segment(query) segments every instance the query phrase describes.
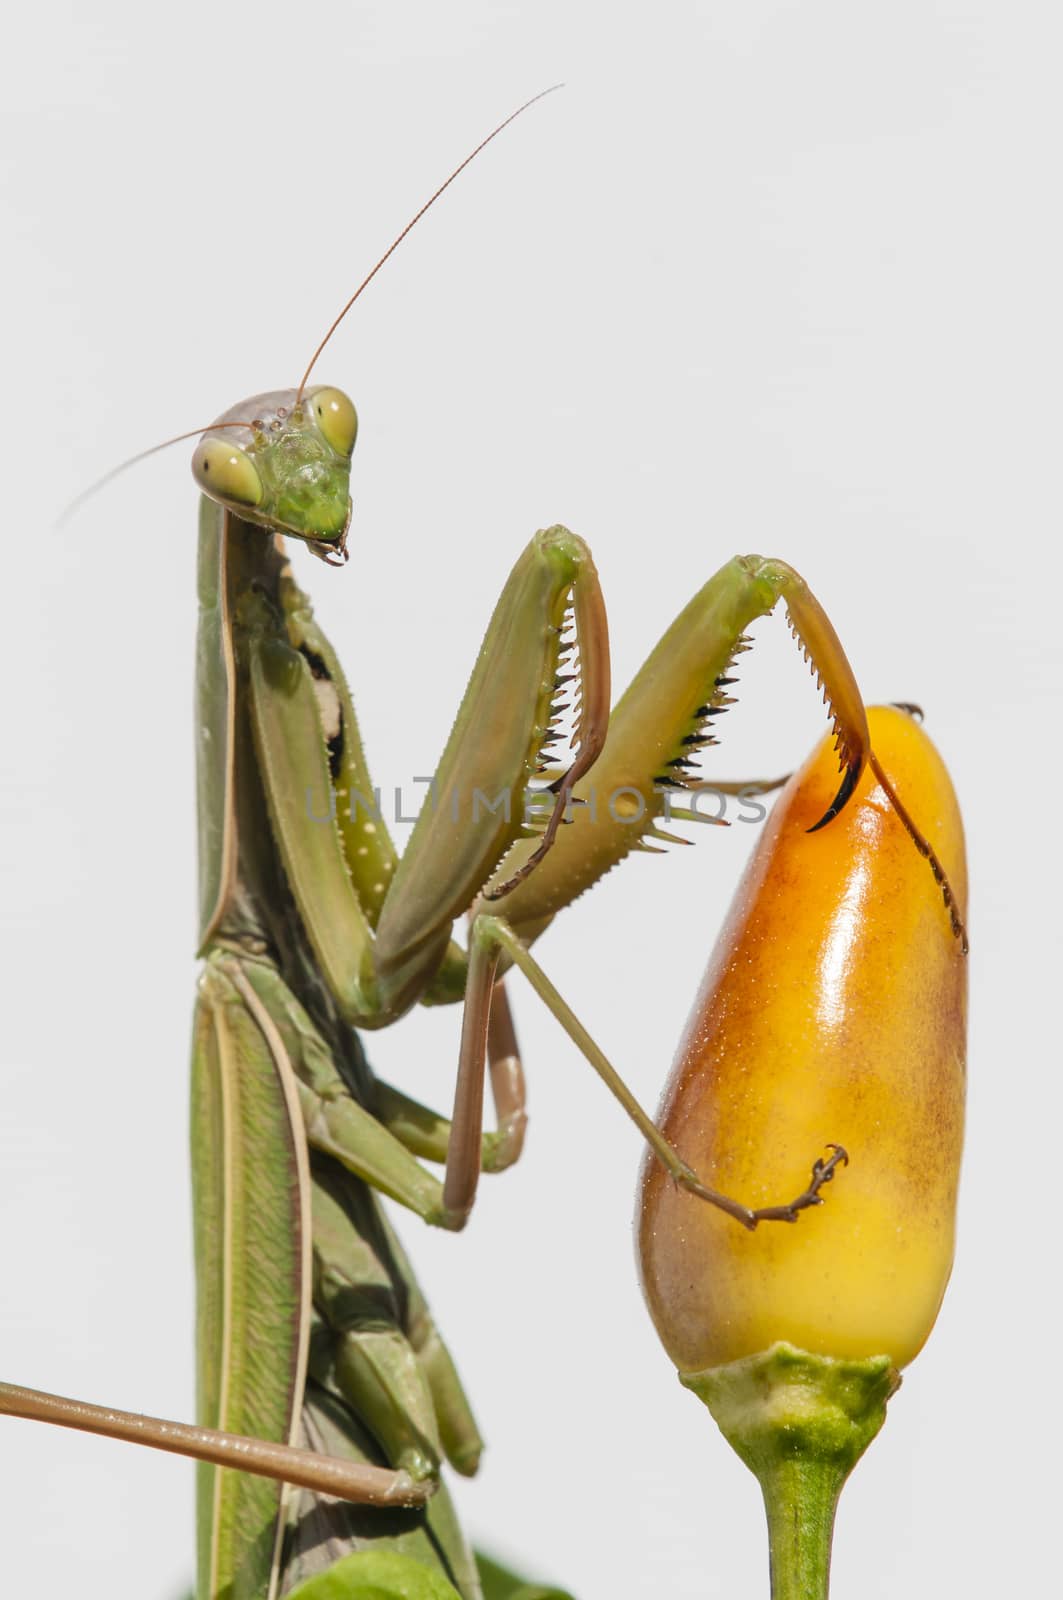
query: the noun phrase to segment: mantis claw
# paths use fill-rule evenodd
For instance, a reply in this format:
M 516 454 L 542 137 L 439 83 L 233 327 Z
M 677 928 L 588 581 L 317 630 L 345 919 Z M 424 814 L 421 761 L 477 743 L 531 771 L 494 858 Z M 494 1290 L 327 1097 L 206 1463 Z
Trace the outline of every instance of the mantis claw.
M 819 1192 L 825 1184 L 832 1181 L 839 1165 L 849 1165 L 848 1151 L 841 1145 L 830 1141 L 826 1147 L 832 1152 L 828 1158 L 818 1157 L 813 1164 L 810 1183 L 807 1189 L 786 1206 L 759 1208 L 753 1214 L 758 1221 L 770 1220 L 792 1223 L 798 1221 L 801 1211 L 823 1204 L 823 1198 Z
M 819 1157 L 813 1164 L 810 1182 L 807 1188 L 788 1204 L 752 1209 L 706 1186 L 686 1163 L 679 1163 L 671 1173 L 677 1185 L 722 1210 L 752 1232 L 763 1221 L 797 1223 L 801 1211 L 824 1204 L 819 1192 L 824 1185 L 832 1180 L 839 1165 L 849 1165 L 849 1155 L 842 1145 L 831 1142 L 826 1146 L 831 1153 L 826 1159 Z
M 843 779 L 837 794 L 828 809 L 820 820 L 806 831 L 812 834 L 823 828 L 840 813 L 851 796 L 862 773 L 862 764 L 847 765 Z

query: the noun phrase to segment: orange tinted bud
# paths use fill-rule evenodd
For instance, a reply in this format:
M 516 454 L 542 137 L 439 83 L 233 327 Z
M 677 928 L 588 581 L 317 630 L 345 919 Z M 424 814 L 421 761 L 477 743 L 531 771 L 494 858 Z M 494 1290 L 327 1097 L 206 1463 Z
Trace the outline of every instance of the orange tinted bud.
M 818 833 L 808 834 L 837 788 L 837 759 L 827 739 L 783 790 L 737 892 L 679 1050 L 658 1121 L 668 1139 L 705 1182 L 757 1208 L 802 1190 L 812 1161 L 833 1140 L 845 1146 L 852 1160 L 824 1192 L 824 1206 L 804 1212 L 794 1226 L 763 1222 L 754 1234 L 675 1185 L 652 1157 L 643 1170 L 639 1248 L 645 1297 L 663 1343 L 682 1373 L 700 1371 L 762 1352 L 781 1339 L 815 1354 L 854 1359 L 886 1354 L 898 1369 L 915 1357 L 932 1328 L 951 1269 L 965 1089 L 966 961 L 934 877 L 869 770 L 843 814 Z M 869 712 L 872 747 L 899 796 L 941 860 L 964 916 L 967 890 L 962 823 L 949 776 L 928 737 L 908 715 L 890 707 Z

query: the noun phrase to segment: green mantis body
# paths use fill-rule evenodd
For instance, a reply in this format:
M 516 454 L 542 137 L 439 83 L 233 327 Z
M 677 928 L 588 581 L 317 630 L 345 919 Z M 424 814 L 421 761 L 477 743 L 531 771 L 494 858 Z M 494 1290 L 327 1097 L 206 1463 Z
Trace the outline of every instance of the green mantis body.
M 667 821 L 696 821 L 701 753 L 714 745 L 748 626 L 782 601 L 833 712 L 843 777 L 821 827 L 845 804 L 871 752 L 860 694 L 832 626 L 800 576 L 782 561 L 737 557 L 709 579 L 671 625 L 611 714 L 607 627 L 597 575 L 586 544 L 561 526 L 540 531 L 518 558 L 499 598 L 426 804 L 400 860 L 380 816 L 344 674 L 288 564 L 283 539 L 292 536 L 332 563 L 346 554 L 356 411 L 338 389 L 301 387 L 248 400 L 205 432 L 193 461 L 201 489 L 197 687 L 201 977 L 194 1029 L 192 1119 L 198 1295 L 199 1431 L 114 1414 L 0 1386 L 0 1408 L 182 1450 L 199 1458 L 199 1600 L 267 1600 L 307 1583 L 307 1600 L 338 1559 L 363 1548 L 421 1578 L 430 1570 L 468 1600 L 479 1595 L 477 1571 L 437 1475 L 444 1457 L 463 1473 L 476 1470 L 481 1439 L 455 1369 L 376 1199 L 382 1193 L 436 1227 L 460 1229 L 473 1205 L 480 1170 L 501 1170 L 520 1155 L 525 1123 L 522 1070 L 500 980 L 516 966 L 554 1013 L 678 1184 L 747 1225 L 797 1219 L 833 1172 L 838 1156 L 814 1164 L 812 1181 L 789 1203 L 776 1202 L 797 1174 L 767 1174 L 760 1206 L 718 1194 L 679 1160 L 529 952 L 552 918 L 629 855 L 670 839 Z M 391 1025 L 417 1002 L 465 1006 L 451 1122 L 375 1079 L 358 1033 Z M 489 1075 L 498 1126 L 485 1133 L 481 1106 Z M 467 950 L 452 939 L 455 920 L 470 915 Z M 554 748 L 570 729 L 573 756 L 559 767 Z M 443 1182 L 421 1163 L 446 1163 Z
M 531 966 L 525 950 L 556 912 L 636 846 L 643 846 L 729 699 L 727 669 L 748 623 L 786 593 L 840 706 L 849 780 L 862 761 L 859 699 L 828 623 L 790 569 L 750 557 L 718 573 L 668 633 L 605 730 L 608 674 L 603 615 L 594 567 L 582 542 L 560 528 L 538 535 L 518 562 L 501 597 L 437 775 L 437 799 L 424 810 L 401 863 L 371 802 L 372 786 L 343 674 L 270 531 L 205 498 L 201 515 L 199 684 L 202 907 L 206 964 L 197 1012 L 193 1112 L 200 1320 L 200 1420 L 215 1427 L 344 1454 L 376 1451 L 415 1480 L 435 1473 L 444 1452 L 459 1470 L 475 1470 L 481 1443 L 457 1377 L 370 1192 L 378 1189 L 438 1226 L 459 1226 L 470 1209 L 479 1166 L 503 1167 L 519 1153 L 524 1121 L 519 1066 L 504 1015 L 491 1057 L 500 1128 L 484 1138 L 479 1121 L 490 1001 L 500 959 Z M 200 1468 L 200 1592 L 260 1595 L 320 1569 L 322 1519 L 333 1524 L 324 1562 L 380 1512 L 323 1512 L 311 1499 L 294 1503 L 277 1484 L 208 1465 Z M 372 1079 L 351 1028 L 390 1024 L 414 1001 L 465 998 L 466 1012 L 454 1127 Z M 196 457 L 200 481 L 224 473 L 277 482 L 287 420 L 304 430 L 325 406 L 349 407 L 332 389 L 250 401 L 255 427 L 210 435 Z M 545 851 L 523 821 L 528 791 L 552 739 L 569 607 L 574 615 L 583 693 L 576 760 L 548 798 L 554 817 L 571 814 Z M 435 1556 L 462 1593 L 475 1594 L 475 1572 L 442 1495 L 395 1537 Z M 450 941 L 454 915 L 475 907 L 469 959 Z M 344 534 L 339 517 L 289 531 L 327 545 Z M 415 1158 L 448 1159 L 444 1187 Z M 248 1380 L 256 1341 L 269 1352 Z

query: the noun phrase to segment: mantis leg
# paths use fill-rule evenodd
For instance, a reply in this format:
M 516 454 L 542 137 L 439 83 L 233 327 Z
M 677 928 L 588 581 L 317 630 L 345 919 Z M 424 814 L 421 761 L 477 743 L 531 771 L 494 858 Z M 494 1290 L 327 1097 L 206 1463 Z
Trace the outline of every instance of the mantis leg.
M 447 957 L 452 923 L 469 905 L 514 842 L 530 833 L 524 819 L 524 796 L 552 744 L 566 653 L 578 644 L 582 700 L 574 734 L 578 752 L 558 785 L 542 838 L 531 839 L 522 870 L 529 872 L 554 842 L 574 786 L 595 761 L 604 741 L 610 692 L 605 614 L 593 561 L 581 540 L 561 527 L 539 533 L 518 560 L 500 597 L 427 801 L 397 867 L 382 843 L 381 823 L 359 807 L 346 819 L 335 816 L 326 797 L 338 794 L 334 773 L 343 773 L 348 807 L 359 783 L 369 786 L 352 707 L 334 658 L 298 606 L 294 607 L 267 593 L 260 578 L 237 608 L 239 656 L 246 660 L 256 761 L 280 858 L 318 968 L 343 1017 L 355 1026 L 383 1026 L 424 994 Z
M 750 646 L 744 628 L 783 600 L 794 634 L 821 687 L 834 723 L 841 776 L 837 796 L 811 832 L 828 824 L 849 799 L 866 762 L 879 774 L 859 689 L 832 624 L 800 575 L 783 562 L 751 556 L 733 559 L 702 588 L 667 631 L 612 714 L 604 750 L 590 774 L 575 787 L 571 822 L 533 874 L 522 874 L 525 846 L 515 846 L 474 908 L 498 913 L 494 918 L 477 917 L 470 960 L 451 1153 L 444 1196 L 449 1211 L 467 1216 L 478 1181 L 476 1160 L 482 1115 L 483 1055 L 489 1024 L 491 990 L 499 972 L 517 964 L 627 1111 L 676 1182 L 750 1226 L 761 1220 L 790 1220 L 812 1203 L 845 1156 L 843 1151 L 815 1164 L 809 1186 L 790 1203 L 755 1211 L 709 1189 L 675 1155 L 527 950 L 559 912 L 632 851 L 657 851 L 651 840 L 687 843 L 659 828 L 659 819 L 710 820 L 695 809 L 675 809 L 672 802 L 712 783 L 697 770 L 700 754 L 717 743 L 718 718 L 730 710 L 736 658 Z M 897 813 L 937 879 L 957 937 L 965 938 L 944 871 L 900 799 L 886 788 Z M 775 782 L 750 785 L 762 792 Z
M 838 1165 L 849 1158 L 839 1145 L 827 1159 L 816 1158 L 809 1183 L 799 1195 L 784 1204 L 752 1208 L 706 1185 L 679 1156 L 511 928 L 501 918 L 482 913 L 474 923 L 451 1141 L 443 1198 L 449 1215 L 464 1222 L 472 1208 L 480 1172 L 476 1160 L 482 1115 L 485 1034 L 491 990 L 500 956 L 504 954 L 519 968 L 639 1130 L 648 1145 L 676 1183 L 753 1230 L 761 1221 L 795 1222 L 800 1212 L 821 1202 L 818 1191 L 831 1180 Z
M 219 972 L 237 992 L 250 1026 L 257 1030 L 268 1044 L 270 1056 L 293 1086 L 309 1147 L 334 1158 L 356 1176 L 435 1225 L 445 1225 L 440 1182 L 417 1162 L 408 1150 L 351 1093 L 322 1034 L 270 962 L 220 952 L 209 958 L 207 973 Z
M 710 770 L 700 764 L 719 740 L 720 719 L 733 708 L 737 658 L 751 647 L 744 629 L 783 602 L 791 629 L 822 690 L 834 728 L 840 768 L 839 792 L 815 828 L 826 826 L 848 800 L 867 762 L 879 773 L 858 685 L 832 623 L 800 574 L 780 560 L 749 556 L 733 559 L 703 586 L 664 634 L 611 715 L 604 748 L 591 773 L 574 787 L 570 826 L 562 829 L 551 851 L 530 876 L 520 876 L 527 845 L 517 844 L 482 896 L 528 944 L 539 935 L 555 915 L 633 851 L 656 852 L 656 841 L 676 842 L 660 822 L 712 820 L 697 811 L 696 793 L 703 788 L 732 792 L 731 783 L 714 784 Z M 957 933 L 954 896 L 926 840 L 893 791 L 886 788 L 898 814 L 937 879 Z M 749 784 L 762 791 L 778 782 Z
M 677 1181 L 751 1227 L 759 1220 L 790 1220 L 813 1202 L 838 1162 L 817 1163 L 810 1186 L 791 1203 L 759 1213 L 709 1189 L 681 1163 L 526 950 L 557 913 L 633 850 L 655 850 L 649 840 L 673 838 L 657 825 L 662 816 L 697 819 L 697 812 L 673 811 L 672 802 L 703 782 L 696 769 L 699 754 L 716 743 L 715 721 L 731 707 L 734 660 L 749 646 L 744 630 L 783 599 L 791 627 L 820 682 L 834 719 L 842 772 L 838 795 L 817 827 L 825 825 L 847 802 L 870 751 L 866 720 L 858 687 L 833 627 L 801 576 L 783 562 L 748 556 L 728 563 L 691 601 L 659 643 L 612 715 L 604 748 L 591 773 L 575 787 L 571 823 L 531 875 L 523 872 L 528 847 L 516 845 L 485 891 L 479 907 L 498 912 L 497 918 L 477 918 L 470 956 L 457 1095 L 445 1193 L 448 1211 L 467 1216 L 478 1180 L 485 1042 L 489 1031 L 491 990 L 501 966 L 518 965 L 572 1036 Z
M 355 1552 L 383 1551 L 443 1572 L 460 1595 L 471 1597 L 481 1594 L 474 1560 L 463 1534 L 444 1481 L 421 1480 L 416 1486 L 425 1497 L 424 1504 L 401 1507 L 360 1506 L 352 1501 L 331 1500 L 307 1489 L 293 1496 L 292 1514 L 284 1552 L 285 1593 L 319 1574 L 328 1574 L 335 1564 Z M 301 1443 L 325 1459 L 338 1458 L 360 1463 L 380 1471 L 381 1447 L 337 1394 L 311 1380 L 307 1386 L 302 1417 Z
M 692 813 L 676 808 L 701 787 L 714 787 L 706 756 L 718 742 L 722 719 L 735 703 L 736 661 L 750 646 L 745 629 L 783 600 L 792 630 L 819 680 L 835 724 L 841 771 L 838 795 L 819 825 L 824 825 L 847 800 L 862 772 L 870 743 L 862 700 L 851 668 L 829 619 L 801 576 L 783 562 L 750 556 L 733 559 L 705 584 L 666 631 L 611 714 L 605 746 L 591 773 L 575 787 L 570 826 L 562 830 L 548 856 L 525 879 L 519 876 L 527 846 L 518 843 L 488 886 L 483 897 L 527 942 L 564 908 L 633 851 L 651 849 L 671 817 L 684 821 Z
M 314 1301 L 321 1322 L 311 1346 L 310 1370 L 318 1383 L 343 1395 L 380 1443 L 389 1462 L 416 1478 L 435 1475 L 443 1453 L 467 1476 L 476 1471 L 483 1443 L 450 1357 L 420 1293 L 414 1287 L 405 1258 L 368 1190 L 332 1161 L 318 1157 L 313 1164 Z
M 479 1162 L 481 1171 L 498 1172 L 513 1164 L 522 1152 L 527 1123 L 525 1079 L 516 1034 L 504 981 L 500 979 L 494 984 L 486 1035 L 486 1055 L 497 1128 L 481 1132 Z M 388 1084 L 377 1079 L 372 1108 L 380 1122 L 413 1154 L 433 1162 L 446 1163 L 451 1153 L 452 1122 Z M 463 991 L 467 987 L 468 965 L 466 960 L 463 978 Z
M 321 1033 L 270 962 L 219 954 L 211 958 L 236 986 L 256 1026 L 273 1039 L 273 1056 L 284 1061 L 293 1078 L 308 1144 L 380 1193 L 385 1194 L 433 1225 L 450 1228 L 460 1225 L 447 1211 L 440 1181 L 420 1164 L 414 1152 L 435 1160 L 446 1160 L 450 1137 L 449 1123 L 388 1085 L 374 1084 L 368 1106 L 354 1097 Z M 524 1084 L 515 1057 L 509 1055 L 498 1063 L 497 1075 L 509 1119 L 497 1134 L 484 1137 L 476 1159 L 490 1171 L 514 1160 L 523 1132 L 523 1102 L 516 1108 L 513 1100 Z
M 444 1455 L 459 1473 L 468 1477 L 476 1471 L 483 1448 L 483 1443 L 451 1355 L 436 1326 L 401 1244 L 383 1213 L 377 1212 L 387 1243 L 390 1266 L 401 1281 L 403 1289 L 403 1327 L 429 1384 Z
M 95 1405 L 15 1385 L 0 1383 L 0 1414 L 46 1422 L 183 1455 L 214 1467 L 225 1467 L 260 1478 L 279 1487 L 284 1483 L 303 1487 L 319 1495 L 336 1496 L 351 1503 L 370 1506 L 420 1506 L 431 1496 L 433 1485 L 415 1482 L 408 1474 L 338 1457 L 321 1458 L 313 1450 Z

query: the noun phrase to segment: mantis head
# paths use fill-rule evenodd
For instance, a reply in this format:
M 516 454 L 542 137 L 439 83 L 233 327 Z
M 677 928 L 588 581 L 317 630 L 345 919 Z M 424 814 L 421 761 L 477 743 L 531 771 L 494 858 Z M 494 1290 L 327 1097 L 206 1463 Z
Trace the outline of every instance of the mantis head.
M 351 514 L 349 487 L 350 460 L 357 434 L 357 415 L 353 403 L 340 389 L 308 385 L 311 373 L 332 336 L 370 282 L 418 222 L 461 173 L 513 120 L 561 85 L 555 85 L 532 97 L 508 116 L 466 156 L 408 222 L 346 302 L 315 349 L 297 388 L 255 395 L 217 419 L 208 429 L 180 433 L 131 457 L 99 478 L 67 505 L 56 522 L 60 527 L 91 497 L 125 470 L 185 439 L 200 437 L 192 462 L 194 476 L 204 494 L 246 522 L 303 540 L 313 552 L 331 565 L 342 565 L 347 559 L 346 543 Z
M 256 396 L 219 418 L 204 434 L 193 458 L 193 472 L 203 492 L 244 520 L 303 539 L 314 553 L 334 565 L 346 561 L 346 539 L 350 519 L 349 466 L 357 432 L 357 416 L 352 401 L 339 389 L 306 386 L 317 361 L 337 329 L 370 282 L 418 222 L 461 173 L 514 119 L 561 85 L 553 85 L 519 106 L 470 152 L 411 218 L 346 302 L 313 353 L 297 390 L 278 391 Z
M 192 459 L 193 473 L 202 491 L 241 519 L 301 539 L 326 560 L 343 560 L 352 507 L 349 492 L 350 462 L 357 434 L 357 415 L 352 401 L 336 387 L 314 386 L 300 392 L 293 389 L 256 395 L 220 417 L 203 435 Z

